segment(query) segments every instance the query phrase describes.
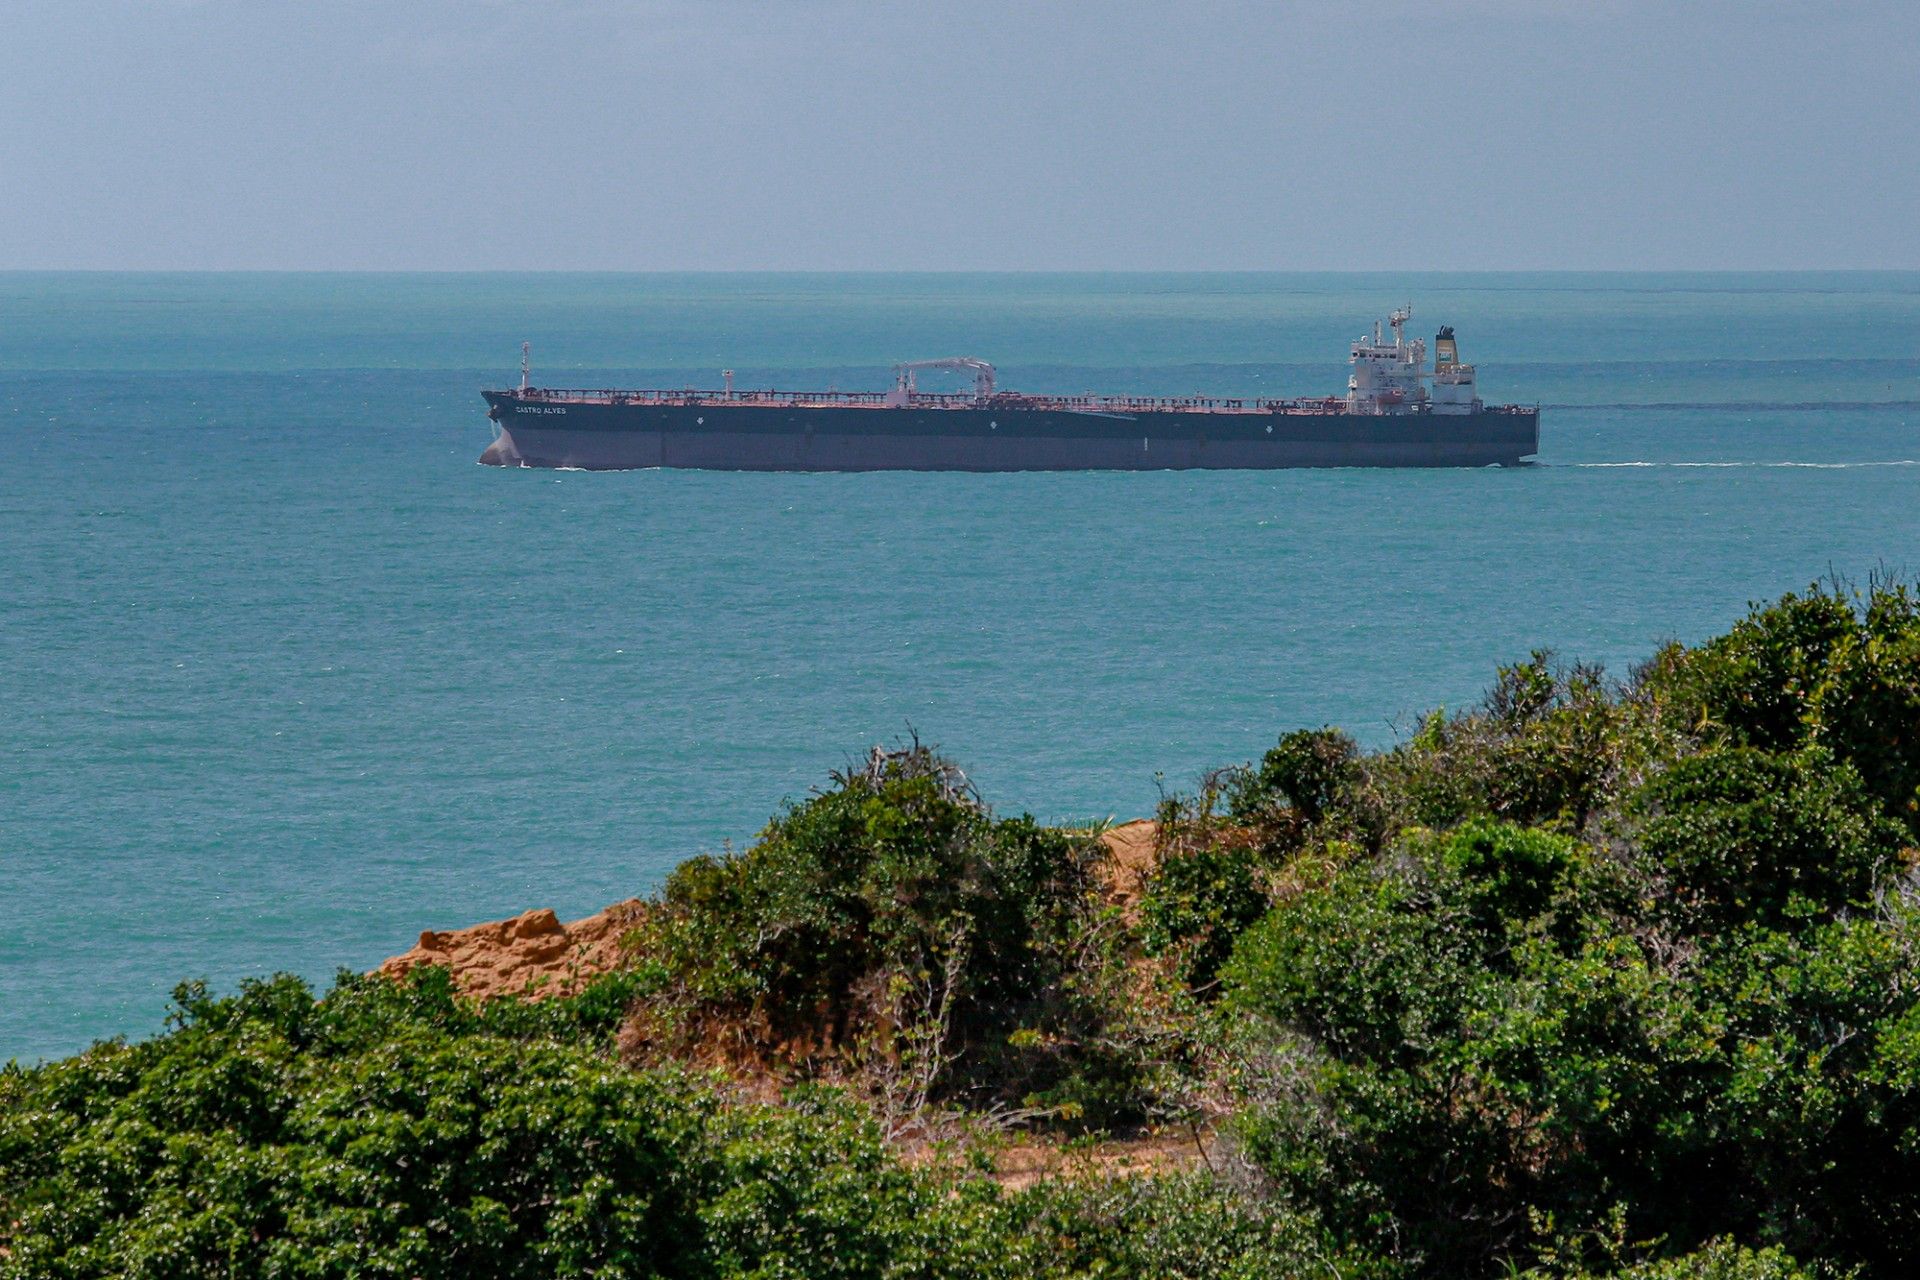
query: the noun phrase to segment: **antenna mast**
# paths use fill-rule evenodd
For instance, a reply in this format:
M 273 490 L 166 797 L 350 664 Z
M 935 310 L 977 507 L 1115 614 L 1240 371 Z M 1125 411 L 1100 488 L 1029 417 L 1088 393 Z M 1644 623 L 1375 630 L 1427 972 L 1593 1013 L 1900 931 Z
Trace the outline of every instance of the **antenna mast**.
M 1389 315 L 1389 323 L 1394 334 L 1394 340 L 1396 348 L 1403 344 L 1403 328 L 1412 315 L 1410 303 L 1403 307 L 1395 310 Z
M 530 381 L 530 342 L 522 342 L 522 360 L 520 390 L 523 394 L 529 389 Z

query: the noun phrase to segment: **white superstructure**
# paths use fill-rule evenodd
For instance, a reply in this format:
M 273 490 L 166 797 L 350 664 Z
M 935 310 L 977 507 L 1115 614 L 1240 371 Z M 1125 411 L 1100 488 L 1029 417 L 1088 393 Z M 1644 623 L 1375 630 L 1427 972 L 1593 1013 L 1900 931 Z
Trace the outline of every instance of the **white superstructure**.
M 1442 414 L 1471 414 L 1481 407 L 1476 394 L 1473 366 L 1459 363 L 1452 329 L 1444 326 L 1436 340 L 1436 366 L 1431 376 L 1426 369 L 1426 344 L 1420 339 L 1407 340 L 1404 329 L 1411 316 L 1410 307 L 1393 310 L 1385 322 L 1392 332 L 1390 341 L 1383 333 L 1382 324 L 1376 321 L 1371 336 L 1358 339 L 1351 346 L 1352 369 L 1347 396 L 1347 411 L 1358 414 L 1393 414 L 1429 411 Z M 1425 383 L 1430 376 L 1434 384 L 1430 393 Z

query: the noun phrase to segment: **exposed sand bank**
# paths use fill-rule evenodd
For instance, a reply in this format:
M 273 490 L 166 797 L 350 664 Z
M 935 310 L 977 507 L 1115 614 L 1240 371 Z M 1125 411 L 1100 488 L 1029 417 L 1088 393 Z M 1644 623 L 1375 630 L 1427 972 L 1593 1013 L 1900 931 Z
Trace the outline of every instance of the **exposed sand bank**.
M 422 965 L 445 965 L 451 969 L 456 987 L 464 995 L 483 997 L 511 994 L 548 995 L 572 993 L 585 981 L 618 965 L 621 939 L 639 919 L 645 904 L 632 898 L 583 919 L 562 923 L 551 909 L 535 909 L 516 917 L 449 931 L 424 930 L 412 950 L 388 959 L 378 970 L 396 978 Z

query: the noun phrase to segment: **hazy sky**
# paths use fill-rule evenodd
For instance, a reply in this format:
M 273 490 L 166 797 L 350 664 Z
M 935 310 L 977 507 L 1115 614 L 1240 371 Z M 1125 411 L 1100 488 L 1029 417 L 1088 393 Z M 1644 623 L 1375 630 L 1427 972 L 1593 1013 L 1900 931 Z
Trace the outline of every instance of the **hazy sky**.
M 734 0 L 5 0 L 0 17 L 0 268 L 1052 269 L 1920 268 L 1920 0 L 1850 4 L 1509 0 L 1329 3 Z

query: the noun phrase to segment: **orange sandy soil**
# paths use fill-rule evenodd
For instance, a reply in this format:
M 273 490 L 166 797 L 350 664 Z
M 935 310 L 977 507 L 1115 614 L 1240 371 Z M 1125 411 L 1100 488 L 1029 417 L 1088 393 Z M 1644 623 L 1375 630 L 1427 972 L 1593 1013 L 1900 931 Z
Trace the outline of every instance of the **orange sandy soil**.
M 1156 822 L 1142 819 L 1118 825 L 1102 832 L 1102 839 L 1112 855 L 1112 863 L 1106 869 L 1108 901 L 1120 908 L 1130 921 L 1134 919 L 1147 876 L 1153 868 L 1158 828 Z
M 379 972 L 396 978 L 421 965 L 450 966 L 456 987 L 464 995 L 484 998 L 507 994 L 539 996 L 570 994 L 594 976 L 614 968 L 620 957 L 620 940 L 638 921 L 645 904 L 633 898 L 580 920 L 562 924 L 551 909 L 534 909 L 514 918 L 448 931 L 424 930 L 414 948 L 381 964 Z

